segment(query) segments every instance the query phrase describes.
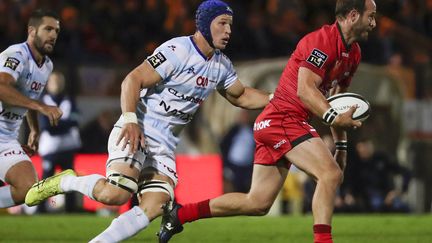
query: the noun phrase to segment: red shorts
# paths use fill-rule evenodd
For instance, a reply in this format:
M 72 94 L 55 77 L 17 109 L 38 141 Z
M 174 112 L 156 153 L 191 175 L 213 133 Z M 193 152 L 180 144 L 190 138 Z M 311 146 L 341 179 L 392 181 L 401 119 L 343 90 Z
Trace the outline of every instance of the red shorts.
M 295 146 L 313 137 L 319 137 L 319 136 L 315 129 L 307 122 L 306 118 L 299 115 L 288 114 L 287 112 L 282 112 L 277 110 L 274 105 L 269 104 L 257 118 L 254 124 L 254 137 L 256 145 L 254 162 L 255 164 L 272 165 L 276 165 L 281 158 Z M 286 166 L 289 167 L 290 163 L 286 160 Z

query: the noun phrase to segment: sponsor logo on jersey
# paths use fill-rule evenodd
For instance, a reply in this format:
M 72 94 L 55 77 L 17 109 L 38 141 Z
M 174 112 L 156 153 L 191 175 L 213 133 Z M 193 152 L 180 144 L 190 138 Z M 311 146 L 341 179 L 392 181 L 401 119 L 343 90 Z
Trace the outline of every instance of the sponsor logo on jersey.
M 209 79 L 208 78 L 203 76 L 199 76 L 196 80 L 196 83 L 198 87 L 207 87 L 209 82 Z
M 5 157 L 13 155 L 26 155 L 26 153 L 24 151 L 20 150 L 16 151 L 18 150 L 13 150 L 9 151 L 3 154 L 4 158 Z
M 37 81 L 33 81 L 30 86 L 30 89 L 33 91 L 40 91 L 44 86 L 45 85 L 41 85 L 43 84 Z
M 175 51 L 176 47 L 175 45 L 171 45 L 166 47 L 170 48 L 172 51 Z
M 185 122 L 189 122 L 193 119 L 193 115 L 192 114 L 188 114 L 186 113 L 171 107 L 171 106 L 167 104 L 163 99 L 158 106 L 162 106 L 165 111 L 166 111 L 168 115 L 174 116 L 184 121 Z
M 5 62 L 4 64 L 4 68 L 5 67 L 12 69 L 14 72 L 18 66 L 20 63 L 21 62 L 17 59 L 13 57 L 8 57 Z
M 281 148 L 279 147 L 286 143 L 286 140 L 284 139 L 282 140 L 273 146 L 274 150 L 275 149 Z
M 307 59 L 306 61 L 318 68 L 321 68 L 324 64 L 326 61 L 328 57 L 328 55 L 321 51 L 315 48 L 316 49 L 313 49 L 310 55 Z
M 149 63 L 153 68 L 157 68 L 160 65 L 167 60 L 165 56 L 160 52 L 157 53 L 149 57 L 147 60 Z
M 191 102 L 197 104 L 202 104 L 203 100 L 199 98 L 194 97 L 183 94 L 172 88 L 169 88 L 168 91 L 173 95 L 183 100 Z
M 14 113 L 6 110 L 7 109 L 4 109 L 0 111 L 0 116 L 1 116 L 9 120 L 22 120 L 23 118 L 23 116 L 19 114 Z
M 342 57 L 349 57 L 349 53 L 343 52 L 342 53 Z
M 256 131 L 267 128 L 267 127 L 271 127 L 270 126 L 271 119 L 267 120 L 266 120 L 256 123 L 254 123 L 254 127 L 253 130 Z
M 191 73 L 195 74 L 195 72 L 194 67 L 190 67 L 192 68 L 187 69 L 187 73 L 190 74 Z

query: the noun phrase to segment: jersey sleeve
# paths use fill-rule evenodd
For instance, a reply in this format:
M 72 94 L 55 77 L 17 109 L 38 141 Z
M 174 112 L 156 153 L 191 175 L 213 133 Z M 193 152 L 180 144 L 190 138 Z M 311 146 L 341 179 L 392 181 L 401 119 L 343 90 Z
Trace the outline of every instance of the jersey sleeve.
M 153 54 L 146 59 L 146 60 L 155 70 L 162 78 L 162 80 L 166 80 L 174 74 L 176 70 L 178 70 L 181 64 L 180 59 L 172 50 L 168 48 L 168 44 L 164 43 L 155 50 Z
M 336 48 L 333 47 L 337 44 L 334 44 L 327 38 L 317 33 L 314 33 L 307 36 L 301 40 L 297 48 L 299 49 L 299 57 L 300 59 L 299 66 L 308 68 L 323 79 L 325 78 L 326 70 L 334 64 L 336 57 Z
M 23 72 L 25 64 L 24 59 L 25 61 L 24 57 L 21 52 L 14 51 L 16 52 L 7 52 L 0 55 L 0 72 L 8 73 L 9 74 L 14 77 L 15 81 L 19 78 L 20 74 Z
M 224 56 L 224 68 L 226 71 L 224 75 L 225 75 L 221 82 L 218 83 L 217 88 L 219 90 L 224 90 L 228 89 L 231 85 L 233 85 L 238 78 L 237 74 L 232 63 L 228 58 Z

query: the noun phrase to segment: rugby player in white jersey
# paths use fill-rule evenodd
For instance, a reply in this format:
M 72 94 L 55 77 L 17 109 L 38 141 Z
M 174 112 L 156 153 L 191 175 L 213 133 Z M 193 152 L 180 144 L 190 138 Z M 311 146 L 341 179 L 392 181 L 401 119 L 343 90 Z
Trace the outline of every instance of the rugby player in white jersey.
M 37 175 L 28 155 L 17 140 L 20 126 L 25 115 L 30 129 L 26 150 L 31 151 L 37 151 L 39 132 L 37 120 L 37 111 L 49 118 L 51 125 L 56 125 L 62 114 L 61 110 L 55 106 L 48 106 L 38 101 L 40 96 L 53 69 L 53 64 L 47 55 L 53 52 L 60 28 L 58 17 L 49 11 L 37 10 L 31 16 L 28 23 L 28 36 L 27 41 L 19 44 L 12 45 L 0 53 L 0 179 L 9 185 L 0 188 L 0 208 L 6 208 L 23 203 L 27 192 L 37 180 Z
M 197 11 L 196 18 L 197 30 L 194 35 L 174 38 L 162 44 L 144 62 L 129 73 L 122 83 L 121 100 L 122 115 L 111 132 L 108 144 L 109 157 L 106 166 L 106 177 L 95 175 L 76 177 L 68 172 L 48 179 L 31 189 L 27 195 L 26 201 L 27 205 L 34 205 L 53 195 L 70 191 L 78 191 L 91 198 L 108 205 L 120 205 L 128 201 L 133 193 L 138 193 L 139 204 L 112 221 L 111 225 L 103 232 L 90 242 L 116 242 L 129 238 L 143 229 L 154 219 L 163 213 L 162 206 L 174 200 L 174 188 L 177 183 L 177 177 L 174 151 L 179 140 L 179 133 L 191 120 L 194 114 L 205 99 L 216 90 L 231 103 L 236 106 L 248 109 L 259 109 L 268 104 L 270 97 L 268 93 L 244 86 L 238 79 L 232 64 L 228 57 L 221 52 L 227 45 L 230 38 L 233 19 L 233 10 L 225 3 L 218 0 L 211 0 L 201 4 Z

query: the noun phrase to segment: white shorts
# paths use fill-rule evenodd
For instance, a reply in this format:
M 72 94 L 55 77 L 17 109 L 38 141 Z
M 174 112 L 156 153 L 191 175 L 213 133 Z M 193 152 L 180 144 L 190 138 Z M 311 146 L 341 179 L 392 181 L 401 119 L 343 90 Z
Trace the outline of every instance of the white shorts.
M 20 143 L 17 140 L 13 140 L 7 143 L 0 143 L 0 180 L 5 181 L 5 178 L 8 171 L 11 167 L 18 163 L 22 161 L 31 161 L 27 154 L 25 152 L 22 148 Z
M 178 180 L 174 155 L 174 151 L 167 148 L 167 147 L 148 137 L 146 137 L 146 147 L 143 151 L 139 150 L 134 154 L 128 155 L 129 148 L 129 144 L 122 152 L 121 148 L 123 143 L 120 143 L 117 147 L 116 143 L 119 135 L 121 131 L 121 127 L 115 126 L 112 130 L 109 137 L 108 144 L 108 159 L 106 165 L 107 169 L 112 163 L 126 163 L 131 164 L 140 171 L 148 167 L 152 167 L 156 169 L 160 172 L 172 179 L 175 185 L 177 184 Z

